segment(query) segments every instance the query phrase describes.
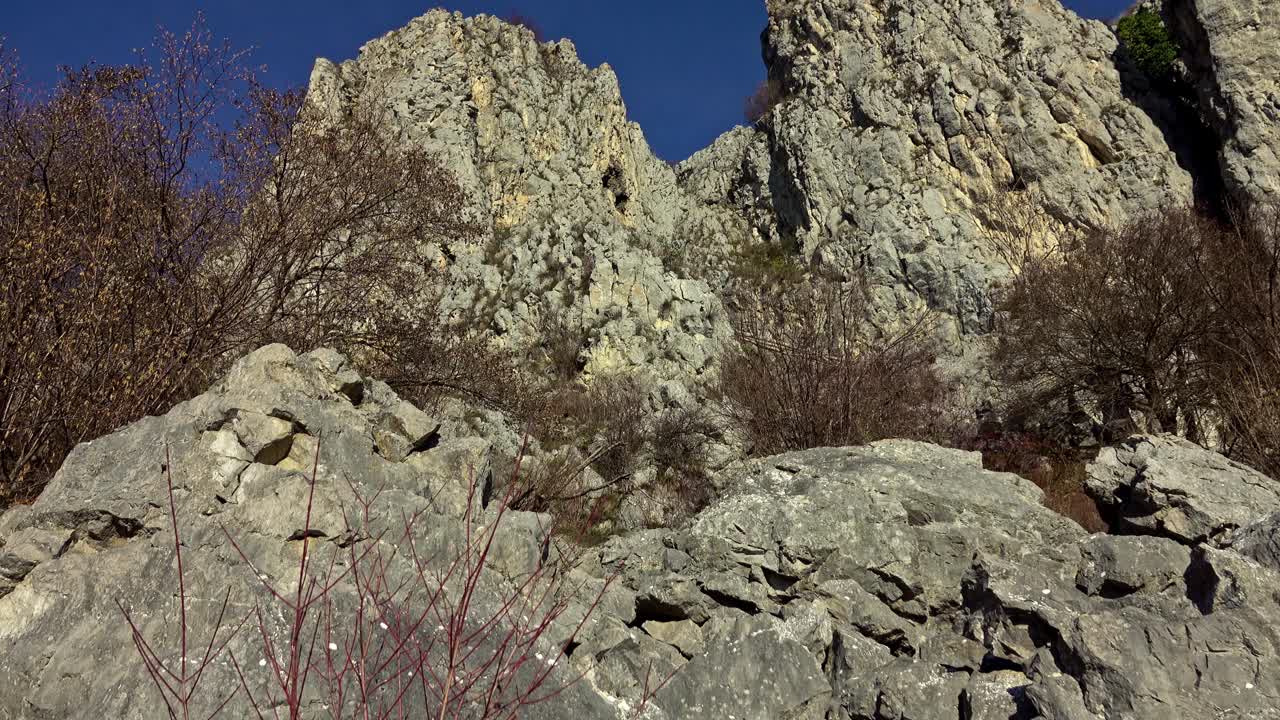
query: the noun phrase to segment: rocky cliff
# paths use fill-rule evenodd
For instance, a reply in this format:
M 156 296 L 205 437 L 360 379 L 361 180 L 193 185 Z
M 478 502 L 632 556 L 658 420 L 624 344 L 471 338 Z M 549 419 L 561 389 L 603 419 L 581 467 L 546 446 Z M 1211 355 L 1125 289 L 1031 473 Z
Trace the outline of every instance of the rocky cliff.
M 861 448 L 819 449 L 742 463 L 717 479 L 725 495 L 684 525 L 615 536 L 594 549 L 568 555 L 542 515 L 500 511 L 493 494 L 492 444 L 471 429 L 465 412 L 429 417 L 328 350 L 298 355 L 277 344 L 250 354 L 204 395 L 77 448 L 36 503 L 0 515 L 0 719 L 163 717 L 159 696 L 134 648 L 122 606 L 171 666 L 179 651 L 178 578 L 166 477 L 171 475 L 182 539 L 192 663 L 198 663 L 228 597 L 227 626 L 249 618 L 207 671 L 194 708 L 201 716 L 243 683 L 260 700 L 272 682 L 266 647 L 288 648 L 291 626 L 263 582 L 293 598 L 303 538 L 309 537 L 314 573 L 334 579 L 333 602 L 316 605 L 303 636 L 317 657 L 304 716 L 329 717 L 334 653 L 341 655 L 354 629 L 441 648 L 448 611 L 405 629 L 398 619 L 420 617 L 440 586 L 457 592 L 447 572 L 474 533 L 493 532 L 486 572 L 478 575 L 469 628 L 489 622 L 530 630 L 550 605 L 559 610 L 513 657 L 548 672 L 558 694 L 524 709 L 523 718 L 941 719 L 1024 718 L 1189 720 L 1280 717 L 1279 485 L 1219 456 L 1167 438 L 1137 438 L 1102 455 L 1090 471 L 1090 488 L 1105 507 L 1113 532 L 1093 535 L 1040 505 L 1041 491 L 1017 476 L 983 471 L 976 455 L 914 442 L 888 441 Z M 573 562 L 561 601 L 546 603 L 535 576 L 557 555 Z M 386 567 L 408 566 L 410 574 L 374 573 L 420 589 L 406 594 L 362 575 L 373 552 Z M 236 691 L 222 717 L 254 717 L 246 691 Z M 413 532 L 379 532 L 412 516 Z M 306 491 L 318 450 L 315 497 Z M 458 717 L 481 717 L 471 705 Z
M 714 367 L 716 353 L 731 336 L 715 293 L 736 250 L 763 242 L 844 273 L 863 272 L 872 281 L 882 318 L 922 305 L 943 311 L 953 338 L 984 333 L 991 320 L 990 288 L 1007 271 L 992 255 L 989 240 L 1031 219 L 1046 233 L 1113 224 L 1226 185 L 1241 198 L 1273 196 L 1278 172 L 1274 70 L 1275 3 L 1170 0 L 1164 12 L 1181 43 L 1205 124 L 1192 123 L 1126 64 L 1110 27 L 1074 16 L 1055 0 L 770 0 L 762 53 L 776 100 L 754 126 L 736 128 L 674 169 L 655 157 L 627 113 L 611 68 L 585 68 L 568 40 L 539 44 L 530 31 L 489 18 L 434 11 L 363 47 L 357 59 L 337 65 L 321 59 L 312 74 L 311 98 L 335 117 L 359 101 L 386 108 L 393 131 L 440 154 L 467 187 L 476 216 L 492 230 L 489 246 L 458 257 L 451 310 L 477 314 L 518 347 L 533 347 L 549 318 L 567 318 L 582 342 L 582 370 L 642 367 L 665 378 L 699 378 Z M 1219 169 L 1196 158 L 1220 145 Z
M 269 647 L 286 648 L 292 628 L 268 586 L 293 596 L 303 546 L 335 564 L 334 603 L 315 607 L 312 647 L 329 661 L 342 647 L 332 630 L 356 628 L 426 649 L 418 671 L 440 662 L 447 623 L 398 622 L 471 596 L 476 614 L 455 632 L 485 639 L 484 628 L 515 628 L 475 651 L 482 657 L 516 637 L 515 670 L 475 677 L 506 693 L 542 673 L 559 692 L 523 709 L 522 717 L 822 719 L 987 718 L 1131 719 L 1280 718 L 1280 485 L 1256 472 L 1174 438 L 1141 436 L 1099 454 L 1086 483 L 1111 529 L 1094 535 L 1042 506 L 1040 490 L 1016 476 L 984 471 L 977 455 L 901 440 L 732 462 L 707 479 L 722 495 L 682 525 L 620 534 L 581 548 L 552 533 L 548 516 L 503 510 L 495 459 L 518 441 L 500 419 L 456 404 L 431 417 L 329 350 L 299 354 L 276 344 L 247 356 L 205 394 L 75 449 L 38 501 L 0 516 L 0 718 L 156 718 L 164 714 L 123 610 L 170 667 L 179 655 L 178 563 L 169 508 L 179 515 L 192 647 L 208 642 L 225 597 L 231 626 L 242 621 L 201 680 L 209 704 L 238 688 L 224 716 L 256 716 L 246 697 L 274 683 Z M 947 313 L 955 339 L 982 333 L 991 319 L 990 288 L 1003 272 L 983 241 L 1025 211 L 1050 228 L 1100 226 L 1193 197 L 1203 185 L 1151 86 L 1134 80 L 1106 26 L 1074 17 L 1052 0 L 772 0 L 762 48 L 778 100 L 754 126 L 737 128 L 675 168 L 655 158 L 627 114 L 611 70 L 582 66 L 569 42 L 538 43 L 528 30 L 436 10 L 369 44 L 347 64 L 317 63 L 310 100 L 336 121 L 357 102 L 385 108 L 388 131 L 440 154 L 462 182 L 489 237 L 482 247 L 453 248 L 449 311 L 477 315 L 501 338 L 533 353 L 550 324 L 577 333 L 582 373 L 638 368 L 662 378 L 700 383 L 731 336 L 716 290 L 737 250 L 764 242 L 841 272 L 866 271 L 885 314 L 924 304 Z M 1169 0 L 1162 10 L 1178 36 L 1223 185 L 1242 198 L 1276 194 L 1275 1 Z M 461 588 L 449 569 L 476 537 L 490 538 L 482 568 Z M 399 563 L 373 592 L 354 566 L 382 555 Z M 334 698 L 306 694 L 307 713 L 326 717 Z M 346 682 L 388 669 L 358 662 Z
M 1097 226 L 1191 197 L 1191 181 L 1153 121 L 1127 96 L 1113 58 L 1117 40 L 1102 23 L 1081 20 L 1052 0 L 1013 3 L 1000 0 L 928 0 L 908 3 L 885 0 L 771 1 L 763 48 L 769 76 L 779 86 L 781 99 L 753 131 L 731 133 L 681 167 L 707 201 L 745 209 L 770 238 L 797 243 L 806 253 L 845 268 L 863 264 L 900 307 L 920 300 L 951 313 L 963 333 L 983 332 L 990 317 L 989 286 L 999 272 L 983 243 L 984 234 L 1005 220 L 997 209 L 1010 202 L 1037 208 L 1058 222 L 1075 227 Z M 727 181 L 707 181 L 708 166 L 736 170 Z
M 677 185 L 674 171 L 651 153 L 638 126 L 628 121 L 616 78 L 608 65 L 590 70 L 581 63 L 570 40 L 539 44 L 531 31 L 485 16 L 471 18 L 436 10 L 362 47 L 357 59 L 339 65 L 319 60 L 311 77 L 310 99 L 336 120 L 355 102 L 386 108 L 389 128 L 407 142 L 430 148 L 459 177 L 478 219 L 490 229 L 490 240 L 484 248 L 460 250 L 454 269 L 458 281 L 446 309 L 480 317 L 518 347 L 534 350 L 546 326 L 560 324 L 581 337 L 583 371 L 643 367 L 663 377 L 697 376 L 707 370 L 729 333 L 718 301 L 705 282 L 676 274 L 662 260 L 684 222 L 742 223 L 731 217 L 711 221 L 716 211 L 694 208 Z
M 1167 0 L 1162 8 L 1183 49 L 1182 58 L 1195 89 L 1199 110 L 1217 139 L 1220 169 L 1227 189 L 1237 201 L 1276 202 L 1280 195 L 1280 84 L 1277 79 L 1280 68 L 1280 5 L 1266 0 Z

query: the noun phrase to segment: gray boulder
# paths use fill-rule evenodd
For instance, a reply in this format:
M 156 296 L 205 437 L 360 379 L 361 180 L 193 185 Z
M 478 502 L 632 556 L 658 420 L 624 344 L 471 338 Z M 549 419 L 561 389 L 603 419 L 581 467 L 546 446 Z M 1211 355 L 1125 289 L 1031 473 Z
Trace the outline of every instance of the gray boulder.
M 1263 589 L 1280 576 L 1239 553 L 1186 546 L 1164 538 L 1092 535 L 1040 505 L 1041 491 L 1017 476 L 983 471 L 976 455 L 913 442 L 886 441 L 864 448 L 810 450 L 753 462 L 725 481 L 728 494 L 685 527 L 631 534 L 613 539 L 600 551 L 601 574 L 615 568 L 637 600 L 634 624 L 702 627 L 703 646 L 652 701 L 669 716 L 822 717 L 817 703 L 828 702 L 827 717 L 876 718 L 1137 718 L 1278 717 L 1280 650 L 1271 626 L 1280 618 L 1280 600 Z M 766 661 L 789 681 L 785 692 L 770 692 L 767 705 L 751 692 Z M 724 652 L 725 627 L 755 628 L 747 636 L 780 638 Z M 812 661 L 787 660 L 790 645 L 806 648 Z M 818 693 L 811 662 L 830 685 Z M 612 649 L 598 652 L 606 676 Z M 722 692 L 740 681 L 737 695 Z M 676 637 L 653 636 L 674 646 Z
M 476 576 L 477 597 L 467 628 L 497 616 L 516 584 L 543 565 L 549 544 L 549 517 L 509 511 L 500 524 L 490 495 L 490 445 L 481 438 L 440 431 L 444 425 L 396 396 L 384 383 L 357 375 L 339 354 L 324 349 L 300 356 L 277 344 L 244 357 L 212 389 L 158 417 L 147 417 L 106 437 L 77 446 L 37 501 L 0 517 L 0 718 L 157 718 L 165 707 L 135 650 L 122 606 L 167 664 L 177 668 L 179 642 L 178 579 L 166 475 L 170 473 L 181 531 L 192 664 L 212 641 L 224 597 L 229 601 L 218 642 L 230 642 L 203 678 L 192 711 L 204 718 L 226 695 L 236 692 L 221 717 L 253 717 L 231 659 L 237 661 L 261 703 L 271 683 L 262 633 L 278 648 L 287 647 L 289 613 L 266 592 L 264 582 L 294 598 L 303 538 L 309 538 L 313 572 L 326 584 L 337 578 L 329 603 L 312 607 L 310 628 L 330 628 L 319 645 L 306 717 L 319 717 L 332 698 L 317 694 L 332 651 L 340 666 L 351 627 L 421 639 L 429 649 L 439 620 L 415 630 L 387 629 L 427 607 L 381 586 L 357 595 L 349 568 L 373 568 L 356 557 L 383 557 L 388 571 L 362 577 L 363 582 L 412 583 L 418 566 L 429 577 L 451 565 L 470 535 L 495 527 L 486 571 Z M 548 629 L 527 652 L 554 660 L 585 608 L 566 599 L 564 621 Z M 616 717 L 618 710 L 584 684 L 567 688 L 564 701 L 582 709 L 582 717 Z M 564 662 L 549 669 L 548 688 L 569 683 L 573 676 Z M 379 601 L 378 616 L 357 616 L 354 601 L 361 596 Z M 427 586 L 457 593 L 456 580 Z M 319 453 L 313 502 L 307 489 Z
M 1280 6 L 1270 0 L 1166 0 L 1165 10 L 1180 45 L 1202 116 L 1220 144 L 1219 161 L 1226 187 L 1240 201 L 1280 203 L 1280 24 Z
M 1212 542 L 1216 544 L 1228 543 L 1236 530 L 1257 522 L 1280 507 L 1280 484 L 1247 467 L 1181 438 L 1170 436 L 1135 436 L 1116 447 L 1103 449 L 1087 471 L 1087 487 L 1116 532 L 1160 535 L 1185 543 Z
M 722 207 L 744 210 L 763 237 L 800 246 L 805 254 L 842 268 L 865 266 L 878 286 L 881 303 L 892 312 L 924 303 L 951 314 L 960 333 L 985 333 L 991 319 L 990 286 L 1005 273 L 986 246 L 991 235 L 1018 230 L 1020 216 L 1041 216 L 1040 231 L 1101 226 L 1191 198 L 1192 183 L 1152 119 L 1128 96 L 1112 59 L 1117 39 L 1103 23 L 1082 20 L 1053 0 L 1029 3 L 998 0 L 926 0 L 888 5 L 860 0 L 771 0 L 763 53 L 770 77 L 780 88 L 780 100 L 751 131 L 734 130 L 680 166 L 681 181 L 692 193 Z
M 678 670 L 669 682 L 657 692 L 652 704 L 672 718 L 725 718 L 731 716 L 745 720 L 770 720 L 774 718 L 825 719 L 831 693 L 831 688 L 817 658 L 780 623 L 773 623 L 769 617 L 740 617 L 714 622 L 707 648 Z
M 494 527 L 487 569 L 474 584 L 474 621 L 482 623 L 522 586 L 521 619 L 557 609 L 526 654 L 525 674 L 547 666 L 555 697 L 518 713 L 527 718 L 1033 718 L 1276 718 L 1280 700 L 1280 570 L 1274 562 L 1276 499 L 1245 498 L 1264 513 L 1247 527 L 1204 498 L 1152 480 L 1152 497 L 1191 498 L 1205 528 L 1241 523 L 1229 546 L 1224 531 L 1157 537 L 1166 525 L 1120 525 L 1141 536 L 1092 535 L 1041 505 L 1042 491 L 1015 475 L 983 471 L 978 455 L 904 440 L 858 448 L 819 449 L 746 462 L 716 479 L 724 495 L 684 525 L 617 535 L 595 549 L 575 548 L 549 535 L 550 518 L 528 513 L 495 514 L 489 443 L 455 418 L 427 416 L 323 349 L 301 356 L 271 345 L 244 358 L 208 393 L 77 448 L 38 501 L 0 517 L 0 718 L 150 718 L 164 714 L 116 601 L 127 608 L 145 636 L 171 660 L 176 647 L 176 560 L 169 521 L 167 472 L 171 472 L 182 533 L 189 623 L 196 647 L 208 642 L 226 592 L 230 617 L 251 619 L 205 676 L 202 712 L 240 685 L 231 657 L 256 687 L 267 683 L 269 670 L 252 607 L 264 607 L 263 630 L 279 646 L 291 630 L 259 579 L 290 593 L 304 536 L 315 557 L 355 565 L 352 548 L 388 553 L 391 581 L 412 581 L 417 571 L 393 562 L 416 550 L 428 570 L 449 568 L 472 528 Z M 1242 468 L 1151 439 L 1138 482 L 1183 475 L 1240 484 Z M 358 623 L 356 595 L 344 575 L 333 594 L 336 625 Z M 303 533 L 309 473 L 320 451 L 310 533 Z M 523 580 L 545 567 L 564 568 L 561 585 Z M 240 692 L 226 708 L 229 718 L 253 714 Z M 385 534 L 406 514 L 420 518 L 409 533 Z M 326 698 L 315 696 L 307 711 L 323 717 Z

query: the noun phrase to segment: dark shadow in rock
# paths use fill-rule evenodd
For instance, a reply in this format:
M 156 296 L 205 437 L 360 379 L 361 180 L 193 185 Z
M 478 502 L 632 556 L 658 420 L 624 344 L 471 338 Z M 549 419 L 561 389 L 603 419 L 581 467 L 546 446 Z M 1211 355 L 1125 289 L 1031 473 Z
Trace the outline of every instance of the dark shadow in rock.
M 1191 561 L 1184 574 L 1184 579 L 1187 590 L 1187 597 L 1192 602 L 1202 615 L 1210 615 L 1214 610 L 1214 606 L 1220 579 L 1202 548 L 1197 548 L 1192 551 Z
M 999 656 L 989 651 L 988 651 L 982 660 L 979 670 L 980 673 L 991 673 L 1001 671 L 1015 671 L 1022 672 L 1026 669 L 1023 664 L 1009 658 Z
M 662 600 L 651 595 L 638 595 L 636 599 L 635 617 L 630 626 L 639 627 L 648 621 L 669 622 L 689 619 L 689 613 L 682 607 Z
M 1015 706 L 1015 714 L 1009 720 L 1030 720 L 1034 718 L 1040 717 L 1040 713 L 1036 710 L 1035 706 L 1027 695 L 1025 686 L 1012 688 L 1007 691 L 1012 698 Z
M 440 444 L 441 438 L 437 428 L 413 443 L 407 455 L 412 455 L 416 453 L 426 452 L 437 447 Z
M 1221 139 L 1205 122 L 1198 106 L 1194 89 L 1181 79 L 1153 79 L 1141 70 L 1118 48 L 1111 58 L 1120 75 L 1122 94 L 1149 117 L 1161 132 L 1179 165 L 1192 176 L 1194 203 L 1202 210 L 1218 218 L 1226 218 L 1226 186 L 1220 163 Z
M 790 590 L 800 579 L 782 574 L 766 568 L 762 568 L 763 574 L 765 579 L 768 584 L 774 591 L 784 593 Z
M 762 611 L 760 607 L 753 602 L 742 598 L 735 597 L 726 593 L 719 591 L 702 587 L 701 589 L 705 595 L 715 601 L 719 605 L 740 610 L 750 615 L 760 614 Z

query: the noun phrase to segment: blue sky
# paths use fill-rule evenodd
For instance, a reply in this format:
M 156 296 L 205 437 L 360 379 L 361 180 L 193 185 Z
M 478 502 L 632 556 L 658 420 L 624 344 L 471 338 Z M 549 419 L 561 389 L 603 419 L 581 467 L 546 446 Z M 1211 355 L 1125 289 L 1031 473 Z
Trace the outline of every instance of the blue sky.
M 618 74 L 630 117 L 640 123 L 655 151 L 665 159 L 681 160 L 742 120 L 742 101 L 764 75 L 758 36 L 765 23 L 764 0 L 650 0 L 644 3 L 606 2 L 599 0 L 439 0 L 435 3 L 404 0 L 63 0 L 5 0 L 0 15 L 0 35 L 18 52 L 29 78 L 46 84 L 56 78 L 57 65 L 128 62 L 133 48 L 148 46 L 158 24 L 178 31 L 189 26 L 197 9 L 202 9 L 215 36 L 229 38 L 236 47 L 254 47 L 253 63 L 267 66 L 269 80 L 275 85 L 305 84 L 314 58 L 322 56 L 338 61 L 355 56 L 359 46 L 437 5 L 468 14 L 485 13 L 505 16 L 515 11 L 534 19 L 551 38 L 570 37 L 587 64 L 610 63 Z M 1111 19 L 1131 0 L 1066 0 L 1065 4 L 1085 16 Z

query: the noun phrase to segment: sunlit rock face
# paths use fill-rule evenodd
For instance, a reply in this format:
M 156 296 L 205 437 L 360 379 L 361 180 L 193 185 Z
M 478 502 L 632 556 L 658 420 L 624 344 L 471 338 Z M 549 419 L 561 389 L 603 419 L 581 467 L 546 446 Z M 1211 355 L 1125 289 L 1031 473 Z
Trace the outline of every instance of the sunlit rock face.
M 434 11 L 364 46 L 356 59 L 339 65 L 319 60 L 312 75 L 311 98 L 334 118 L 359 101 L 386 109 L 388 128 L 442 156 L 469 192 L 474 214 L 493 235 L 486 247 L 456 253 L 451 311 L 476 313 L 515 346 L 533 347 L 546 317 L 568 313 L 582 329 L 584 372 L 642 367 L 665 378 L 705 376 L 730 334 L 715 293 L 735 248 L 766 241 L 848 274 L 859 271 L 871 279 L 882 319 L 924 306 L 943 311 L 955 349 L 990 326 L 992 285 L 1005 271 L 988 249 L 990 234 L 1008 227 L 1008 208 L 1029 209 L 1053 227 L 1095 227 L 1192 198 L 1192 181 L 1152 120 L 1128 97 L 1115 63 L 1116 39 L 1101 22 L 1081 20 L 1052 0 L 1011 3 L 993 0 L 931 0 L 909 3 L 857 0 L 771 1 L 762 51 L 778 100 L 752 127 L 737 128 L 674 169 L 651 153 L 638 126 L 628 121 L 616 78 L 609 67 L 586 68 L 568 40 L 540 44 L 530 31 L 491 18 Z
M 539 44 L 531 31 L 488 17 L 433 11 L 364 46 L 356 59 L 339 65 L 318 60 L 311 79 L 311 100 L 335 121 L 356 102 L 385 109 L 387 127 L 408 142 L 436 152 L 467 189 L 472 211 L 490 236 L 481 248 L 455 249 L 455 284 L 445 310 L 478 316 L 514 346 L 536 352 L 546 326 L 562 319 L 582 340 L 581 370 L 588 373 L 642 368 L 665 379 L 698 378 L 710 371 L 729 332 L 719 302 L 706 283 L 687 276 L 672 259 L 680 250 L 682 225 L 695 221 L 721 236 L 738 220 L 727 213 L 696 207 L 678 186 L 672 168 L 652 154 L 638 125 L 628 121 L 615 74 L 607 65 L 591 69 L 581 63 L 570 40 Z
M 885 0 L 771 0 L 763 54 L 781 99 L 750 134 L 736 130 L 682 166 L 682 177 L 704 199 L 743 209 L 767 236 L 792 241 L 811 254 L 844 267 L 867 267 L 891 308 L 922 301 L 951 315 L 961 333 L 983 333 L 990 318 L 989 288 L 1002 269 L 992 262 L 984 237 L 1007 221 L 1007 205 L 1029 205 L 1062 225 L 1078 228 L 1116 223 L 1142 212 L 1191 199 L 1192 182 L 1155 124 L 1129 96 L 1115 64 L 1116 38 L 1104 24 L 1080 19 L 1053 0 L 923 0 L 908 3 Z M 729 181 L 718 179 L 716 171 L 730 172 Z
M 626 532 L 586 549 L 551 534 L 550 516 L 505 510 L 494 492 L 493 456 L 510 428 L 477 433 L 464 411 L 427 415 L 329 349 L 299 355 L 275 344 L 245 356 L 207 393 L 76 448 L 36 503 L 0 514 L 0 717 L 141 720 L 162 714 L 160 696 L 131 640 L 131 620 L 170 668 L 181 648 L 178 588 L 185 592 L 196 667 L 228 601 L 220 652 L 207 668 L 191 709 L 204 718 L 225 699 L 224 717 L 256 717 L 250 696 L 267 703 L 274 659 L 290 645 L 292 616 L 282 603 L 295 594 L 303 538 L 329 593 L 304 624 L 303 643 L 316 628 L 319 660 L 303 695 L 309 715 L 327 718 L 335 700 L 331 652 L 343 658 L 354 628 L 374 640 L 427 649 L 413 672 L 445 668 L 446 624 L 506 643 L 508 659 L 486 666 L 493 643 L 467 643 L 471 669 L 523 667 L 546 674 L 546 700 L 524 708 L 517 717 L 591 720 L 933 718 L 1200 720 L 1207 717 L 1275 719 L 1280 697 L 1278 522 L 1280 485 L 1208 451 L 1169 438 L 1139 437 L 1103 453 L 1089 469 L 1089 486 L 1110 522 L 1111 532 L 1093 534 L 1041 505 L 1042 491 L 1017 475 L 983 471 L 978 454 L 896 439 L 856 448 L 822 448 L 737 463 L 713 479 L 721 494 L 711 505 L 677 526 Z M 403 701 L 407 717 L 438 716 L 438 696 L 416 692 Z M 469 538 L 493 533 L 483 563 L 457 565 Z M 184 584 L 180 587 L 168 498 L 170 480 L 181 529 Z M 460 717 L 483 717 L 483 692 L 469 692 L 456 708 Z M 531 676 L 511 671 L 501 697 L 520 692 Z M 384 682 L 371 696 L 394 707 L 397 684 Z M 343 717 L 360 716 L 359 692 L 343 699 Z M 473 599 L 465 616 L 455 612 L 468 577 Z M 361 596 L 382 615 L 358 615 Z M 433 620 L 397 626 L 394 617 Z M 371 677 L 389 677 L 373 660 Z
M 1201 115 L 1217 137 L 1223 183 L 1237 202 L 1280 202 L 1280 5 L 1268 0 L 1167 0 L 1163 11 L 1182 48 L 1182 58 L 1195 89 Z

